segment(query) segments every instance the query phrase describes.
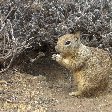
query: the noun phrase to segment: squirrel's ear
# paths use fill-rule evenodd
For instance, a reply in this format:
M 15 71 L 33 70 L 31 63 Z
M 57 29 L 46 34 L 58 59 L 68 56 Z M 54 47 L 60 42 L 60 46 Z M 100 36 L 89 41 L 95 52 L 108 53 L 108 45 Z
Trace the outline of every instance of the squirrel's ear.
M 78 31 L 74 34 L 76 36 L 74 37 L 80 38 L 80 31 Z

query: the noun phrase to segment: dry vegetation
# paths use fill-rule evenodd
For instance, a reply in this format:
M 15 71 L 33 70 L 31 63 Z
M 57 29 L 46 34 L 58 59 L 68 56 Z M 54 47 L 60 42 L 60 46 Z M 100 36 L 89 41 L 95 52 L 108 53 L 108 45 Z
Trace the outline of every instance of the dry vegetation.
M 22 54 L 24 53 L 26 57 L 33 51 L 46 53 L 45 52 L 52 54 L 54 50 L 55 43 L 58 37 L 66 33 L 72 33 L 75 31 L 80 30 L 82 33 L 81 38 L 83 43 L 87 45 L 96 47 L 105 48 L 111 52 L 112 40 L 112 1 L 110 0 L 89 0 L 68 0 L 70 1 L 62 0 L 26 0 L 18 0 L 20 1 L 14 0 L 1 0 L 0 3 L 0 62 L 1 68 L 3 67 L 7 69 L 8 68 L 12 65 L 13 65 L 13 61 Z M 36 58 L 34 59 L 38 58 L 38 56 L 36 56 L 32 58 Z M 39 56 L 40 57 L 44 55 L 43 54 Z M 31 57 L 28 58 L 31 59 Z

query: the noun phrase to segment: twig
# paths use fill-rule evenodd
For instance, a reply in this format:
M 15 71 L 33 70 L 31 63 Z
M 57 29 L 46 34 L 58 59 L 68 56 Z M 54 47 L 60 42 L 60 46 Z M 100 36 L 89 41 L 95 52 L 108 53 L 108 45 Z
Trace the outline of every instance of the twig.
M 1 71 L 0 72 L 1 73 L 5 72 L 10 68 L 15 57 L 15 54 L 17 53 L 14 53 L 13 57 L 12 57 L 8 66 L 6 67 L 8 68 L 6 68 Z
M 5 22 L 11 13 L 14 9 L 16 7 L 12 7 L 8 14 L 7 15 L 4 19 L 3 24 Z

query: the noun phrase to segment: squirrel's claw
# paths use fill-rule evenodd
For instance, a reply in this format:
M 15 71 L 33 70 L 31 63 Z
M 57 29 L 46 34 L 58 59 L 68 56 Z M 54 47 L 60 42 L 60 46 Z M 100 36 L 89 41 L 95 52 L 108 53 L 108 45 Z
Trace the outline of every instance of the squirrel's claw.
M 76 97 L 81 96 L 81 91 L 75 91 L 77 92 L 72 92 L 68 94 L 71 96 L 75 96 Z
M 52 57 L 52 59 L 57 61 L 58 63 L 61 59 L 62 61 L 62 56 L 59 54 L 53 54 Z
M 53 54 L 51 58 L 53 59 L 51 60 L 56 60 L 56 55 L 58 54 Z

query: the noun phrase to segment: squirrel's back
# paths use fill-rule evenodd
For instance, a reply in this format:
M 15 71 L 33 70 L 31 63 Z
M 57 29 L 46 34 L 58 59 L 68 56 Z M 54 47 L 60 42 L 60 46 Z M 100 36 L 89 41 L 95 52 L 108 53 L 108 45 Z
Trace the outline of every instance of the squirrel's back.
M 76 71 L 74 71 L 74 75 L 77 75 L 74 77 L 77 77 L 77 82 L 79 82 L 79 86 L 81 86 L 81 87 L 86 84 L 86 86 L 87 84 L 89 89 L 89 87 L 92 88 L 98 88 L 100 91 L 100 87 L 102 90 L 102 88 L 104 89 L 108 84 L 109 80 L 109 76 L 111 72 L 110 73 L 111 69 L 111 59 L 108 52 L 98 48 L 88 47 L 85 46 L 87 52 L 83 51 L 84 50 L 83 48 L 81 52 L 81 48 L 79 51 L 79 55 L 80 55 L 77 59 L 81 60 L 78 58 L 84 59 L 82 58 L 87 56 L 88 57 L 84 64 L 84 65 L 80 70 Z

